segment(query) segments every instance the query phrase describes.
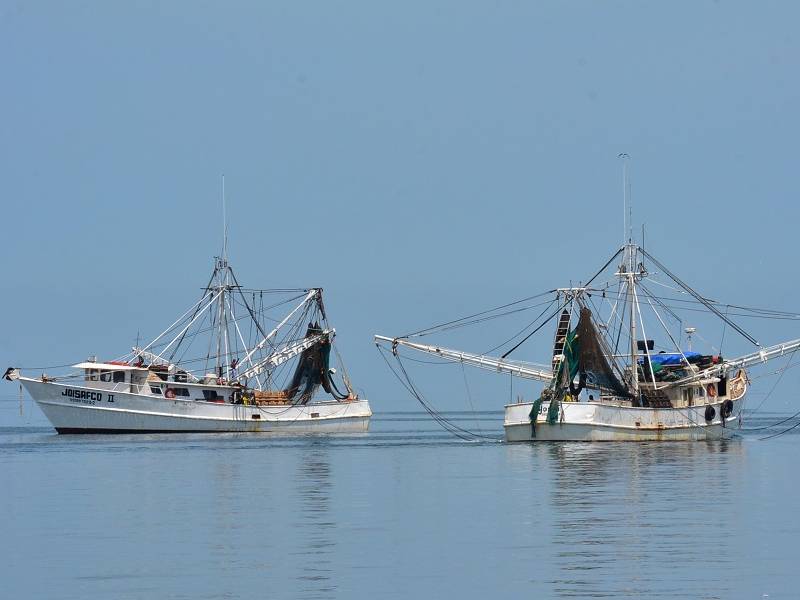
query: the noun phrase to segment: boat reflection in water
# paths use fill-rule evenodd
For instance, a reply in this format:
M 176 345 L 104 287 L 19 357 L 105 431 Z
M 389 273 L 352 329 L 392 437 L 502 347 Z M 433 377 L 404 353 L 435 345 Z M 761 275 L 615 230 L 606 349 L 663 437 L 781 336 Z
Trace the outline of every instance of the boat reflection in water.
M 298 597 L 305 598 L 332 597 L 337 589 L 332 575 L 334 570 L 333 559 L 335 553 L 337 540 L 336 522 L 331 512 L 331 466 L 327 455 L 328 449 L 324 447 L 312 448 L 304 461 L 298 466 L 294 492 L 297 509 L 294 514 L 293 525 L 302 536 L 304 541 L 301 547 L 292 553 L 291 558 L 298 586 Z
M 634 598 L 681 597 L 689 587 L 697 590 L 696 597 L 728 598 L 737 595 L 733 578 L 718 575 L 736 569 L 739 558 L 729 542 L 743 488 L 746 445 L 737 439 L 701 443 L 588 444 L 567 442 L 539 445 L 510 445 L 505 451 L 518 472 L 536 473 L 536 480 L 549 482 L 540 502 L 520 506 L 519 523 L 526 523 L 517 544 L 536 544 L 538 560 L 531 580 L 557 597 L 630 597 Z M 687 532 L 696 532 L 696 537 L 688 538 Z M 712 570 L 714 577 L 702 576 Z

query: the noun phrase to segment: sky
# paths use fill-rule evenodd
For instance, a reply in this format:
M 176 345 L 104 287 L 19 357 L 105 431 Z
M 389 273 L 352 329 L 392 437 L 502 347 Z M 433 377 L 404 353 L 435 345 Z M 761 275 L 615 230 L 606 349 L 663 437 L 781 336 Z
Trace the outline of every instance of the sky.
M 623 242 L 621 151 L 630 155 L 634 230 L 645 226 L 647 247 L 702 293 L 736 303 L 799 311 L 795 241 L 799 219 L 796 140 L 800 139 L 798 5 L 791 2 L 280 2 L 0 2 L 0 169 L 4 266 L 0 363 L 4 366 L 45 366 L 125 353 L 138 334 L 154 336 L 195 300 L 221 247 L 221 178 L 225 175 L 232 263 L 241 281 L 251 287 L 324 287 L 326 302 L 351 377 L 378 411 L 415 409 L 372 345 L 373 333 L 395 335 L 584 279 Z M 453 387 L 433 369 L 420 375 L 440 409 L 464 409 L 465 387 Z M 16 387 L 3 385 L 0 424 L 45 423 L 31 404 L 19 417 Z M 508 400 L 508 383 L 483 378 L 476 403 L 483 409 L 497 409 Z M 800 336 L 800 322 L 752 323 L 765 344 Z M 791 410 L 799 371 L 789 370 L 765 408 Z M 519 357 L 542 361 L 549 339 Z M 465 350 L 482 350 L 489 338 L 464 339 Z M 753 348 L 731 342 L 731 353 Z

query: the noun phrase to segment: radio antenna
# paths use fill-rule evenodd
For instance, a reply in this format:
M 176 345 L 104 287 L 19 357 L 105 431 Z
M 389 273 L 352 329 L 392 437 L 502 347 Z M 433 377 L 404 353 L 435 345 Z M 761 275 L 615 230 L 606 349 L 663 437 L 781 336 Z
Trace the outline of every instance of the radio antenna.
M 631 217 L 629 203 L 629 191 L 628 168 L 628 163 L 630 156 L 626 153 L 620 153 L 617 157 L 623 160 L 623 245 L 627 244 L 632 239 L 632 233 L 630 229 L 631 225 Z
M 222 256 L 223 260 L 227 260 L 227 242 L 228 232 L 227 228 L 226 205 L 225 182 L 225 176 L 223 172 L 222 177 L 222 201 L 223 223 L 223 243 Z

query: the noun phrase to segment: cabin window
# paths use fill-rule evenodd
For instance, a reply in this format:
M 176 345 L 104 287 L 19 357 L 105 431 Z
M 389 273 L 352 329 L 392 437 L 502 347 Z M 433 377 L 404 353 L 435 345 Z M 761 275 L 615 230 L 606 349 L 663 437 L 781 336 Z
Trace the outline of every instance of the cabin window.
M 161 395 L 162 393 L 161 388 L 158 386 L 152 386 L 151 384 L 150 389 L 152 394 L 154 394 Z
M 727 396 L 727 377 L 721 377 L 719 383 L 718 381 L 717 388 L 718 396 Z
M 125 372 L 123 371 L 117 371 L 113 372 L 113 382 L 116 383 L 120 383 L 125 381 Z
M 186 388 L 171 388 L 173 392 L 174 392 L 176 397 L 189 397 L 190 395 L 189 390 Z
M 213 401 L 222 399 L 215 390 L 203 390 L 203 392 L 204 400 L 209 401 Z
M 106 382 L 110 382 L 112 379 L 112 373 L 108 371 L 102 371 L 99 376 L 100 380 L 101 381 Z
M 93 381 L 97 381 L 97 371 L 93 369 L 87 371 L 88 376 L 88 380 Z

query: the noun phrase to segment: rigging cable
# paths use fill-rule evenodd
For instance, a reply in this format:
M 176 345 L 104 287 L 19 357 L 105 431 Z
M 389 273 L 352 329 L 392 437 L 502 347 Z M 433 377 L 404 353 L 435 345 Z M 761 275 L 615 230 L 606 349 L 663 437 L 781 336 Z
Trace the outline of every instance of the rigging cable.
M 623 253 L 624 247 L 617 250 L 614 255 L 612 255 L 610 259 L 586 282 L 585 287 L 592 283 L 600 274 L 604 272 L 607 267 L 620 255 L 618 254 Z
M 483 353 L 484 354 L 489 354 L 511 342 L 518 337 L 524 333 L 527 329 L 535 324 L 550 308 L 557 299 L 556 297 L 547 304 L 542 312 L 533 320 L 521 330 L 515 334 L 515 335 L 496 346 Z
M 730 319 L 723 314 L 711 303 L 685 283 L 645 250 L 640 249 L 643 255 L 652 261 L 669 277 L 677 284 L 703 304 L 720 318 L 753 344 L 760 348 L 761 344 L 747 332 Z
M 432 326 L 397 337 L 399 339 L 426 335 L 434 331 L 450 325 L 455 325 L 467 320 L 486 315 L 502 309 L 517 305 L 524 302 L 545 296 L 554 292 L 556 290 L 548 290 L 548 291 L 512 302 L 450 321 Z
M 798 349 L 798 347 L 788 355 L 787 363 L 783 368 L 778 371 L 778 377 L 767 394 L 765 396 L 753 412 L 757 412 L 766 401 L 773 393 L 782 379 L 786 371 L 793 366 L 799 364 L 791 365 L 791 361 Z M 760 431 L 773 428 L 783 424 L 799 416 L 800 416 L 800 410 L 797 413 L 773 424 L 761 427 L 743 429 L 743 431 Z M 775 436 L 769 436 L 765 438 L 760 439 L 767 439 Z M 742 410 L 745 409 L 743 405 Z M 793 427 L 788 430 L 794 429 Z
M 462 373 L 463 377 L 468 400 L 470 407 L 472 413 L 475 420 L 475 424 L 478 431 L 482 436 L 483 432 L 481 430 L 480 423 L 477 417 L 472 399 L 472 396 L 468 381 L 465 365 L 461 361 Z
M 560 304 L 558 308 L 538 326 L 534 329 L 513 347 L 501 356 L 501 359 L 504 359 L 517 349 L 532 336 L 541 329 L 552 319 L 562 311 L 570 302 L 570 300 L 566 300 L 563 304 Z
M 760 441 L 768 440 L 785 434 L 791 431 L 800 426 L 800 420 L 792 426 L 779 432 L 765 437 L 759 438 Z M 800 414 L 800 413 L 797 413 L 796 416 Z
M 449 420 L 427 403 L 421 393 L 413 383 L 397 353 L 393 353 L 397 362 L 398 367 L 403 374 L 402 378 L 387 358 L 385 354 L 385 350 L 380 344 L 376 344 L 381 356 L 394 375 L 407 391 L 412 394 L 428 413 L 441 427 L 457 437 L 465 441 L 482 441 L 498 443 L 500 441 L 497 438 L 475 433 L 457 425 Z

